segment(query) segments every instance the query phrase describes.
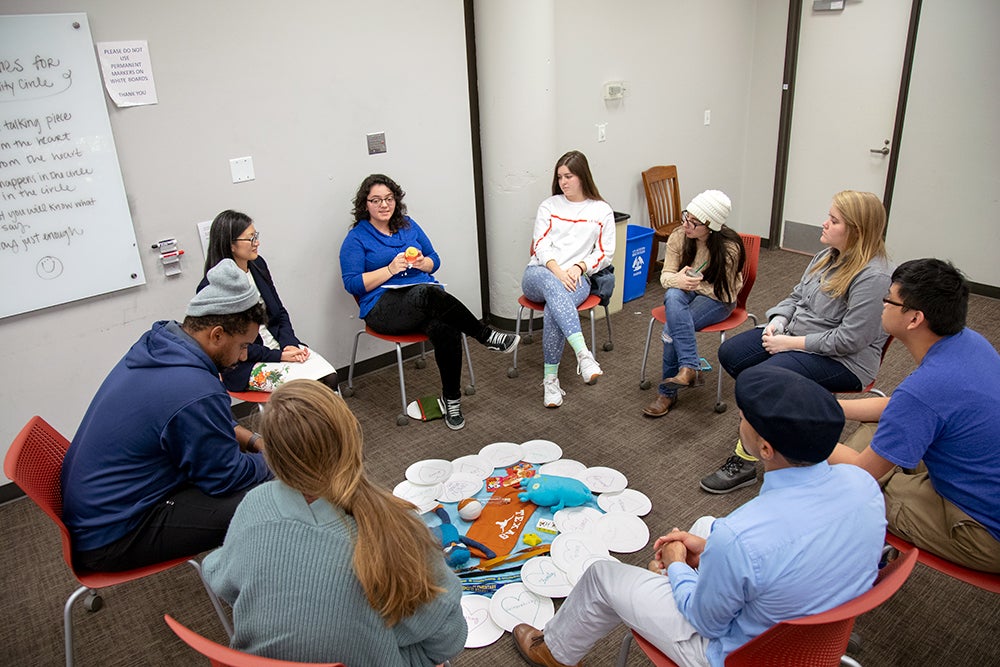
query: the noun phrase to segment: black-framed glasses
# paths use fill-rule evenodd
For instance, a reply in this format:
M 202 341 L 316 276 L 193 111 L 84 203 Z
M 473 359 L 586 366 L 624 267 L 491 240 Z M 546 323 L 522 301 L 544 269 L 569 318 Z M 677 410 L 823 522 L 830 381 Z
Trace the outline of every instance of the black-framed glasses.
M 701 222 L 691 215 L 686 210 L 681 213 L 681 220 L 683 224 L 690 225 L 695 227 L 700 226 L 707 226 L 707 223 Z
M 379 198 L 380 197 L 373 197 L 366 200 L 371 205 L 377 207 L 382 205 L 383 203 L 387 205 L 392 205 L 395 200 L 393 195 L 388 196 Z
M 903 309 L 910 309 L 906 304 L 899 302 L 893 300 L 887 296 L 882 299 L 882 303 L 888 305 L 899 307 Z
M 259 232 L 255 232 L 248 238 L 238 238 L 234 239 L 234 242 L 239 241 L 244 241 L 249 242 L 253 245 L 259 244 L 259 240 L 260 236 Z

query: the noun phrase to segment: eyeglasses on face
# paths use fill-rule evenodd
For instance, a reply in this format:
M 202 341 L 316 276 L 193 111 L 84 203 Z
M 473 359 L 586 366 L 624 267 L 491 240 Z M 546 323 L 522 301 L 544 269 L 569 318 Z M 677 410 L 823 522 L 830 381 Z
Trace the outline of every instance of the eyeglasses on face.
M 249 242 L 253 245 L 259 244 L 259 240 L 260 236 L 259 232 L 254 232 L 250 237 L 246 238 L 238 238 L 234 239 L 234 242 L 238 241 L 242 241 Z
M 694 216 L 690 215 L 686 210 L 681 213 L 681 219 L 682 223 L 686 225 L 690 225 L 695 227 L 700 226 L 705 226 L 708 224 L 697 220 Z
M 902 308 L 903 309 L 909 309 L 909 307 L 903 303 L 893 300 L 887 296 L 882 299 L 882 303 L 886 305 L 890 305 Z
M 395 201 L 394 196 L 390 195 L 385 197 L 374 197 L 367 199 L 368 204 L 374 207 L 378 207 L 384 204 L 388 205 L 392 205 Z

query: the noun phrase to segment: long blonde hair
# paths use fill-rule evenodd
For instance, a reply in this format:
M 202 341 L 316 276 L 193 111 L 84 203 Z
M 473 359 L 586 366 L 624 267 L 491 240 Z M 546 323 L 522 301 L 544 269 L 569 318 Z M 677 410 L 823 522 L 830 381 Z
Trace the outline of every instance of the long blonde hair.
M 365 475 L 363 464 L 363 439 L 360 425 L 343 400 L 324 384 L 311 380 L 294 380 L 280 387 L 272 394 L 264 410 L 260 429 L 265 445 L 265 458 L 279 480 L 308 496 L 323 498 L 354 517 L 357 527 L 354 546 L 353 567 L 370 604 L 391 627 L 443 591 L 434 581 L 434 558 L 441 558 L 441 549 L 409 503 L 374 485 Z
M 842 222 L 847 226 L 848 240 L 844 253 L 834 249 L 821 261 L 813 267 L 812 272 L 824 273 L 823 290 L 836 299 L 846 294 L 852 281 L 861 270 L 875 257 L 887 257 L 883 238 L 886 222 L 886 214 L 884 206 L 874 193 L 846 190 L 838 193 L 834 196 L 832 204 L 839 211 Z

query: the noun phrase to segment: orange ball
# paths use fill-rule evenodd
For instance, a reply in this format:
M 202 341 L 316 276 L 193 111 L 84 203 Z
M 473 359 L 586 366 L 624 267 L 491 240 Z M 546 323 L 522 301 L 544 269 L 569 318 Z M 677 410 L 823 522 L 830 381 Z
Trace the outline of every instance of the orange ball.
M 483 505 L 479 500 L 472 498 L 468 498 L 460 500 L 457 505 L 458 509 L 458 513 L 461 518 L 467 521 L 473 521 L 479 517 L 483 510 Z

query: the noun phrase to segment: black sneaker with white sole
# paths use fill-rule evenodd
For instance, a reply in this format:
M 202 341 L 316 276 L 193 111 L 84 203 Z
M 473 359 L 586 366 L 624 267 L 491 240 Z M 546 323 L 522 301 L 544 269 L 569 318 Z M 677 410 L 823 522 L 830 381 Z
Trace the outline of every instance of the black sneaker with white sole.
M 444 416 L 447 427 L 452 430 L 458 430 L 463 428 L 465 424 L 464 417 L 461 410 L 460 399 L 444 399 L 445 407 L 445 412 Z
M 752 485 L 756 483 L 757 472 L 755 463 L 744 459 L 734 454 L 716 471 L 703 478 L 700 483 L 700 487 L 705 491 L 716 494 L 724 494 Z
M 498 351 L 506 354 L 514 351 L 520 340 L 520 336 L 518 335 L 501 332 L 491 328 L 484 343 L 487 349 L 494 351 Z

